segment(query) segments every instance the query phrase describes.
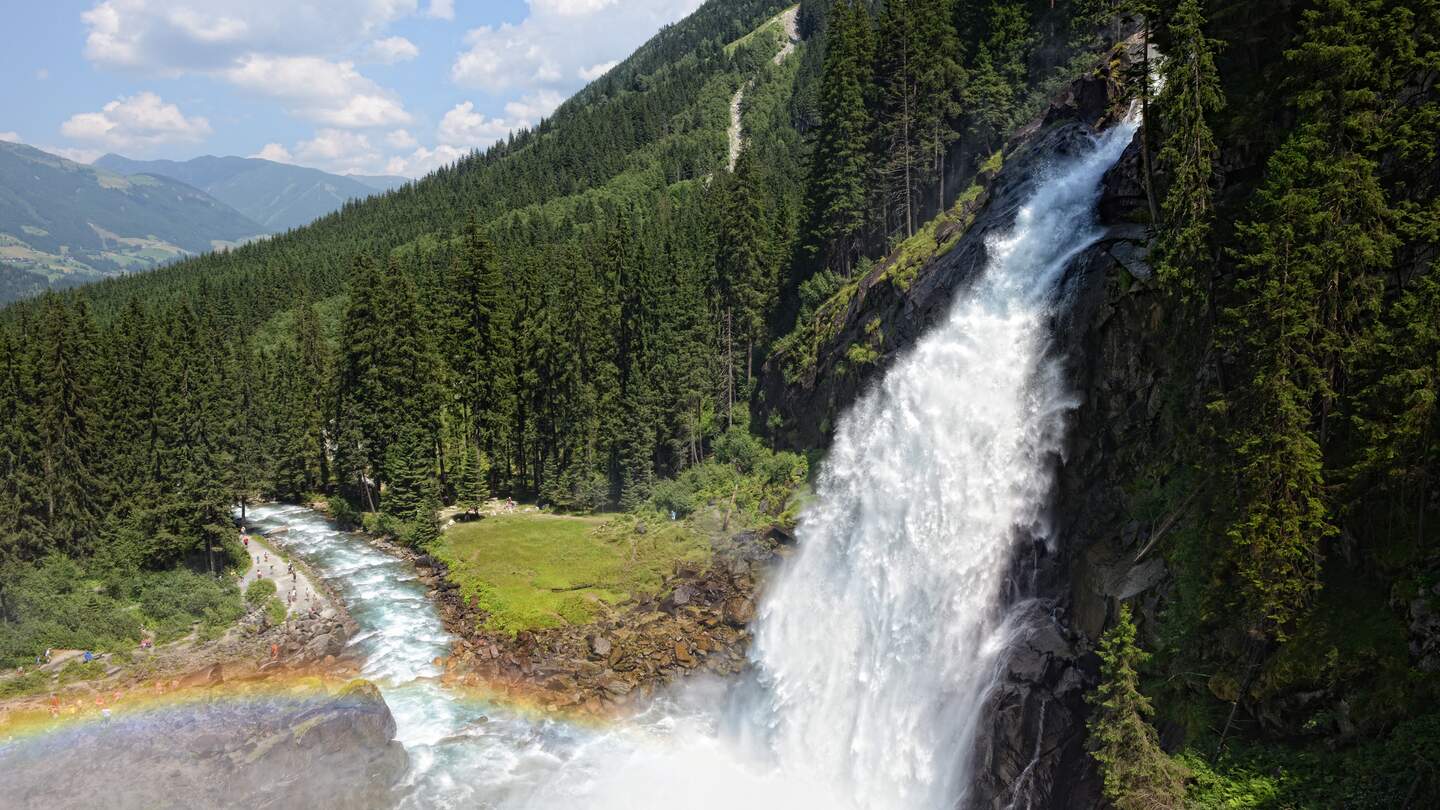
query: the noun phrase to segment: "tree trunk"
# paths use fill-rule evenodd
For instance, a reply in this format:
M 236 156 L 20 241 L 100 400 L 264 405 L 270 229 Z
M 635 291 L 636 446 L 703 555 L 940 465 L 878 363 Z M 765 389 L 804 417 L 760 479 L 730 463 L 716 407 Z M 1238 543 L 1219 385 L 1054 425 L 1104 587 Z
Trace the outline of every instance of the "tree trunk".
M 1145 180 L 1145 188 L 1152 229 L 1160 226 L 1161 222 L 1154 192 L 1154 181 L 1149 148 L 1149 100 L 1151 81 L 1149 56 L 1151 23 L 1148 15 L 1145 16 L 1143 40 L 1141 103 L 1142 107 L 1141 136 L 1142 158 Z

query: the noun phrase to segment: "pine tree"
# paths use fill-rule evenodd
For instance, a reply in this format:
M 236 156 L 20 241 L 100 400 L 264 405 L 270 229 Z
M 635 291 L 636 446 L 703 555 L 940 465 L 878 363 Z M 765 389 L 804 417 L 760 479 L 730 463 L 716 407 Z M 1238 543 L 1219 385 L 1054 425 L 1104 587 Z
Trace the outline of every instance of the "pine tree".
M 895 0 L 887 4 L 879 22 L 876 75 L 881 81 L 879 125 L 882 154 L 878 169 L 885 189 L 884 208 L 888 212 L 887 221 L 896 221 L 906 237 L 913 235 L 918 217 L 916 206 L 923 164 L 928 156 L 922 147 L 919 117 L 920 97 L 919 75 L 928 55 L 921 53 L 920 28 L 920 11 L 912 0 Z
M 454 478 L 456 485 L 456 504 L 464 508 L 477 510 L 481 508 L 489 497 L 487 480 L 488 476 L 488 466 L 473 443 L 467 439 L 463 444 Z
M 432 487 L 426 494 L 418 506 L 412 521 L 408 539 L 409 543 L 414 547 L 424 549 L 429 547 L 440 538 L 441 534 L 438 516 L 440 505 L 439 500 Z
M 853 268 L 869 218 L 871 160 L 871 144 L 874 132 L 869 96 L 872 85 L 875 44 L 871 21 L 864 5 L 846 0 L 838 0 L 831 12 L 818 99 L 820 122 L 815 135 L 808 182 L 810 229 L 813 249 L 824 264 L 848 276 Z
M 59 550 L 72 553 L 85 550 L 96 533 L 102 505 L 97 500 L 100 488 L 94 469 L 98 448 L 95 442 L 99 428 L 94 381 L 96 374 L 95 326 L 83 301 L 73 311 L 56 295 L 45 299 L 38 322 L 32 364 L 34 384 L 34 456 L 31 467 L 37 498 L 32 506 L 49 542 Z
M 1129 605 L 1122 605 L 1115 625 L 1103 634 L 1098 651 L 1101 661 L 1100 683 L 1088 697 L 1092 713 L 1087 723 L 1090 753 L 1100 767 L 1104 783 L 1104 796 L 1120 810 L 1153 810 L 1157 808 L 1181 808 L 1185 802 L 1183 769 L 1160 749 L 1157 733 L 1147 720 L 1153 713 L 1152 702 L 1140 691 L 1138 669 L 1150 656 L 1136 645 L 1136 630 Z
M 730 339 L 743 342 L 745 347 L 744 378 L 747 384 L 752 378 L 754 349 L 765 342 L 770 309 L 778 294 L 779 268 L 772 246 L 772 233 L 752 153 L 742 153 L 726 193 L 726 202 L 719 228 L 720 255 L 717 259 L 721 300 L 731 327 Z M 734 347 L 727 347 L 727 354 L 733 355 Z M 737 367 L 731 373 L 740 374 Z
M 1208 244 L 1213 222 L 1215 162 L 1219 151 L 1206 117 L 1222 108 L 1224 102 L 1214 61 L 1215 41 L 1205 36 L 1203 11 L 1199 0 L 1182 0 L 1168 23 L 1173 48 L 1161 71 L 1166 90 L 1159 107 L 1166 135 L 1158 160 L 1171 172 L 1171 182 L 1162 206 L 1163 221 L 1157 270 L 1159 278 L 1193 308 L 1201 306 L 1208 295 L 1211 262 Z
M 934 211 L 944 210 L 947 199 L 945 180 L 947 157 L 950 146 L 960 136 L 954 125 L 962 110 L 968 77 L 960 61 L 961 49 L 958 31 L 955 26 L 954 0 L 916 0 L 919 31 L 919 52 L 922 57 L 916 79 L 918 104 L 916 115 L 920 151 L 925 162 L 923 178 L 935 188 Z
M 1236 284 L 1240 303 L 1224 312 L 1220 344 L 1243 362 L 1243 379 L 1223 408 L 1232 421 L 1227 443 L 1234 461 L 1238 510 L 1227 532 L 1229 560 L 1241 577 L 1244 605 L 1256 626 L 1278 639 L 1308 610 L 1318 589 L 1324 540 L 1336 534 L 1323 454 L 1339 392 L 1356 358 L 1355 326 L 1376 316 L 1382 292 L 1378 272 L 1389 266 L 1396 244 L 1389 207 L 1366 145 L 1376 135 L 1369 111 L 1376 97 L 1366 85 L 1374 80 L 1366 44 L 1375 34 L 1375 20 L 1360 14 L 1344 0 L 1331 0 L 1322 11 L 1308 13 L 1305 37 L 1286 57 L 1295 68 L 1300 123 L 1267 163 L 1266 181 L 1256 196 L 1254 218 L 1236 226 L 1246 250 L 1238 259 L 1245 276 Z

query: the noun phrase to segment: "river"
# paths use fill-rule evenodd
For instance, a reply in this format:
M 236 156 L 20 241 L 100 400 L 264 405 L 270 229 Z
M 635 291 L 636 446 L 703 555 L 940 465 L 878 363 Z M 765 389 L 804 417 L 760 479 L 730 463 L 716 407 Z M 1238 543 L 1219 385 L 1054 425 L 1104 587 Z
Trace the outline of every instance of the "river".
M 1071 259 L 1100 236 L 1092 218 L 1102 176 L 1130 142 L 1135 126 L 1128 122 L 1102 135 L 1083 153 L 1053 162 L 1018 212 L 1013 228 L 990 238 L 987 269 L 957 296 L 948 316 L 920 340 L 840 422 L 812 504 L 796 529 L 801 552 L 778 574 L 756 622 L 752 674 L 729 683 L 693 680 L 626 722 L 600 730 L 474 702 L 439 685 L 434 658 L 447 654 L 451 639 L 409 566 L 297 506 L 260 506 L 248 518 L 258 530 L 287 529 L 276 540 L 337 586 L 361 629 L 351 644 L 390 705 L 412 764 L 401 804 L 406 807 L 607 808 L 941 810 L 963 804 L 971 783 L 972 751 L 982 708 L 1011 641 L 1025 630 L 1003 606 L 1002 588 L 1017 548 L 1028 542 L 1052 542 L 1043 521 L 1068 411 L 1075 407 L 1049 334 L 1059 280 Z

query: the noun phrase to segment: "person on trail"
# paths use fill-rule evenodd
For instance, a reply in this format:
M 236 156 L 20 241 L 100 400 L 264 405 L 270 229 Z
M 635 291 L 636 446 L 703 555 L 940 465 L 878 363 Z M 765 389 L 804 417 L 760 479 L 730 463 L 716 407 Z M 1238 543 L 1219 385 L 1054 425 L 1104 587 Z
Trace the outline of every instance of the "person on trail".
M 93 661 L 95 657 L 91 651 L 87 650 L 82 655 L 84 663 L 89 663 Z
M 271 661 L 278 660 L 279 648 L 278 643 L 271 643 Z
M 53 718 L 58 717 L 60 713 L 60 702 L 57 694 L 52 692 L 50 699 L 50 713 Z

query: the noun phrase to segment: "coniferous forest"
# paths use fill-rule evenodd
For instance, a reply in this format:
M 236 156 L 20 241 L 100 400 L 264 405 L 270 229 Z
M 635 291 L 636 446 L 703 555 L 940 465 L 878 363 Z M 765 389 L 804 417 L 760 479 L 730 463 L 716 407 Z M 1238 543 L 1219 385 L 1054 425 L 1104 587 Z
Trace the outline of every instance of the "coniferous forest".
M 546 121 L 413 183 L 264 241 L 12 305 L 0 314 L 0 663 L 24 663 L 47 638 L 97 648 L 136 638 L 135 602 L 159 613 L 168 593 L 184 593 L 190 613 L 220 627 L 240 608 L 210 577 L 239 561 L 231 510 L 244 501 L 326 502 L 333 516 L 426 546 L 442 507 L 508 497 L 567 512 L 685 509 L 684 474 L 739 441 L 824 459 L 762 401 L 762 376 L 815 365 L 816 336 L 879 263 L 942 250 L 929 231 L 1070 81 L 1112 58 L 1118 41 L 1143 41 L 1128 84 L 1139 105 L 1143 221 L 1153 276 L 1124 289 L 1158 313 L 1138 340 L 1166 356 L 1154 441 L 1131 451 L 1135 513 L 1150 515 L 1165 582 L 1116 614 L 1098 649 L 1089 743 L 1108 801 L 1128 807 L 1427 807 L 1440 798 L 1440 74 L 1440 0 L 802 0 L 797 52 L 777 64 L 773 38 L 742 38 L 789 5 L 768 0 L 711 0 L 564 104 Z M 743 149 L 732 172 L 726 166 L 730 98 L 746 84 Z M 856 346 L 851 365 L 876 362 Z

